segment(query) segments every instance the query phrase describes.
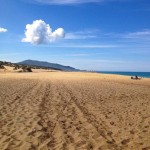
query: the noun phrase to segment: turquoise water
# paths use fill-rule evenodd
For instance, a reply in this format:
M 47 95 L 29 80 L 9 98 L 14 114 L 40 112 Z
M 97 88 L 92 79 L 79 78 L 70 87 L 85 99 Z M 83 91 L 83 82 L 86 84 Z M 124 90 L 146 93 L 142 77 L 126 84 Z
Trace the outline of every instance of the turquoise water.
M 128 76 L 138 76 L 139 77 L 150 78 L 150 72 L 119 72 L 115 71 L 117 72 L 109 71 L 98 71 L 98 73 L 111 74 L 123 75 Z

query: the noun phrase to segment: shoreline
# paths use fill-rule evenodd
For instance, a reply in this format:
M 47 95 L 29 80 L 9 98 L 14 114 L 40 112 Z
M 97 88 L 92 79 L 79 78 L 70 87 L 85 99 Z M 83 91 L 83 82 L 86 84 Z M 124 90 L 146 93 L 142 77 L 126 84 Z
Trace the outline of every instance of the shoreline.
M 122 72 L 116 71 L 103 71 L 105 72 L 101 71 L 103 72 L 98 71 L 97 73 L 108 74 L 117 75 L 130 76 L 131 77 L 132 76 L 136 76 L 144 78 L 150 78 L 150 72 L 134 72 L 120 71 Z
M 59 71 L 52 70 L 48 71 L 41 71 L 41 70 L 39 71 L 35 70 L 37 71 L 29 72 L 5 72 L 1 71 L 0 74 L 1 75 L 5 75 L 3 76 L 11 75 L 9 76 L 14 75 L 18 76 L 20 75 L 25 77 L 25 75 L 29 76 L 33 77 L 31 76 L 43 74 L 47 75 L 45 74 L 49 75 L 47 74 L 51 75 L 52 73 L 52 75 L 56 73 L 56 74 L 60 75 L 59 74 L 67 75 L 72 74 L 78 75 L 77 76 L 79 79 L 81 74 L 81 79 L 85 74 L 85 78 L 86 76 L 89 77 L 105 77 L 103 78 L 108 77 L 110 78 L 111 76 L 113 80 L 113 78 L 116 79 L 119 77 L 124 78 L 131 80 L 131 76 L 130 75 L 116 74 L 107 73 L 97 72 L 75 72 Z M 143 78 L 139 81 L 141 81 L 145 79 L 149 80 L 150 78 L 148 77 L 141 77 Z M 137 76 L 140 77 L 142 76 Z M 137 81 L 139 80 L 134 80 Z M 39 77 L 38 75 L 37 77 Z

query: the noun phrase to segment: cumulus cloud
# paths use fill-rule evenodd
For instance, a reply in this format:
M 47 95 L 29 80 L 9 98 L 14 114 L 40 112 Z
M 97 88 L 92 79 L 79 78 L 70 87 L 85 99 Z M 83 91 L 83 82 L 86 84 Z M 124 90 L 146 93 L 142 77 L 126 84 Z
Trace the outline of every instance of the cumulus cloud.
M 1 28 L 0 26 L 0 33 L 7 32 L 8 30 L 4 28 Z
M 52 31 L 52 29 L 49 24 L 47 24 L 42 20 L 36 20 L 35 22 L 34 20 L 32 24 L 27 24 L 26 27 L 25 34 L 25 38 L 22 39 L 22 42 L 28 42 L 34 44 L 45 44 L 53 42 L 57 40 L 58 39 L 63 38 L 65 37 L 65 33 L 63 28 L 59 28 L 54 31 Z

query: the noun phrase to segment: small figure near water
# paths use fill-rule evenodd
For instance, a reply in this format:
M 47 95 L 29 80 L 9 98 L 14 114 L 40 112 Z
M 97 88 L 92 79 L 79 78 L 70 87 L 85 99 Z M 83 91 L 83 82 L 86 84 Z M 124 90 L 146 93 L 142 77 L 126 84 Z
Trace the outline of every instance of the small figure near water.
M 134 76 L 136 77 L 131 77 L 131 79 L 139 80 L 143 78 L 142 77 Z

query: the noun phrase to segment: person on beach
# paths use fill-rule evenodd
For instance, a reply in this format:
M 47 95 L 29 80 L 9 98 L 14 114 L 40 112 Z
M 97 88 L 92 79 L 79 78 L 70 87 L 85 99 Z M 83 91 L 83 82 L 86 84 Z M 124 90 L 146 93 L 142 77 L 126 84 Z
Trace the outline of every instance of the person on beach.
M 131 79 L 133 79 L 138 80 L 139 78 L 139 80 L 143 78 L 142 77 L 138 77 L 137 74 L 135 77 L 131 77 Z

